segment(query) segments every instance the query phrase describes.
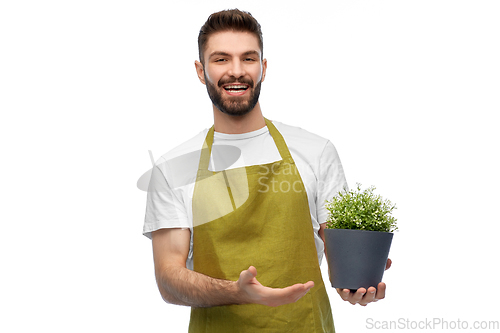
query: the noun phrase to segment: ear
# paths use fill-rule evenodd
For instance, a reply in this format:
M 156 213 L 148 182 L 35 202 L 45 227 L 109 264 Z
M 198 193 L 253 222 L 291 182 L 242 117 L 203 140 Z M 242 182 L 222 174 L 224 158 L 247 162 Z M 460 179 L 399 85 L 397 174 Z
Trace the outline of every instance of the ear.
M 266 74 L 267 66 L 267 59 L 264 58 L 262 62 L 263 69 L 262 72 L 262 77 L 261 82 L 263 82 L 265 78 Z
M 196 71 L 199 79 L 201 83 L 205 85 L 206 84 L 204 74 L 204 68 L 201 62 L 196 60 L 195 63 Z

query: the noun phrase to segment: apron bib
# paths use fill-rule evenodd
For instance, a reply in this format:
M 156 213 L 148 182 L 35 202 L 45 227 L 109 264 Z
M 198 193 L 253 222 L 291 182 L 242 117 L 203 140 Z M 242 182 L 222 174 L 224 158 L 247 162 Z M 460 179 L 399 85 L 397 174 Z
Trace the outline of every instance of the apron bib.
M 294 332 L 301 333 L 334 332 L 332 312 L 318 262 L 306 190 L 284 139 L 272 123 L 264 119 L 283 160 L 272 163 L 214 172 L 208 170 L 214 134 L 213 126 L 208 132 L 201 155 L 193 197 L 193 270 L 215 278 L 236 281 L 242 271 L 253 265 L 257 270 L 257 279 L 262 285 L 274 288 L 281 288 L 312 280 L 316 284 L 307 294 L 295 303 L 275 307 L 253 304 L 220 306 L 205 308 L 192 308 L 189 333 L 221 333 Z

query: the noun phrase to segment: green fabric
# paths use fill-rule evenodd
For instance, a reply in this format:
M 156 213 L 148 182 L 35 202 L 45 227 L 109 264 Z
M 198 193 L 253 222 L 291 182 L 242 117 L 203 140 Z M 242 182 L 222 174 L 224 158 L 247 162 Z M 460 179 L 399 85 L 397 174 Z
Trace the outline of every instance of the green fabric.
M 277 307 L 270 307 L 256 304 L 220 306 L 205 308 L 192 308 L 189 333 L 258 332 L 334 332 L 333 320 L 330 305 L 319 267 L 306 191 L 292 157 L 282 136 L 271 122 L 266 119 L 266 123 L 283 160 L 274 163 L 233 169 L 220 172 L 210 172 L 208 168 L 214 133 L 213 126 L 208 132 L 202 152 L 193 197 L 193 270 L 215 278 L 236 281 L 242 271 L 253 265 L 257 270 L 257 278 L 262 285 L 275 288 L 281 288 L 298 283 L 303 283 L 312 280 L 316 286 L 297 302 Z

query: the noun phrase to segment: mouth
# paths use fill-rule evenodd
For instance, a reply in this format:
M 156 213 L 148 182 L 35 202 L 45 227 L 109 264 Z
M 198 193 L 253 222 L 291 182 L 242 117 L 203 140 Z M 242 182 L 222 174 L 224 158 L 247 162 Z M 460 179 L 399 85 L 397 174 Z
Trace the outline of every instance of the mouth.
M 228 84 L 223 86 L 223 88 L 229 95 L 236 96 L 242 95 L 251 87 L 247 84 L 239 84 L 231 83 L 233 84 Z

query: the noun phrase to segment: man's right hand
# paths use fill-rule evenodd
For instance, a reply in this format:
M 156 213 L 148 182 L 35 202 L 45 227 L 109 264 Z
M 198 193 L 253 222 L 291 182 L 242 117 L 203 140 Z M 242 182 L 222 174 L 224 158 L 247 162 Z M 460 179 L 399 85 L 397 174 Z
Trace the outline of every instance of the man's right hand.
M 297 284 L 283 288 L 272 288 L 263 286 L 256 278 L 257 274 L 256 267 L 250 266 L 248 270 L 242 271 L 237 282 L 238 287 L 242 294 L 242 296 L 246 303 L 253 303 L 276 307 L 277 306 L 296 302 L 307 293 L 310 289 L 314 287 L 314 281 L 309 281 L 304 284 Z
M 232 281 L 217 279 L 204 275 L 186 268 L 186 260 L 188 256 L 190 243 L 190 229 L 160 229 L 152 233 L 153 252 L 155 265 L 155 270 L 158 286 L 163 299 L 169 303 L 197 307 L 206 307 L 235 304 L 246 304 L 253 303 L 271 306 L 277 306 L 295 302 L 303 296 L 314 286 L 314 282 L 310 281 L 304 284 L 297 284 L 284 288 L 271 288 L 263 286 L 256 279 L 257 273 L 256 268 L 252 266 L 242 272 L 238 281 Z

